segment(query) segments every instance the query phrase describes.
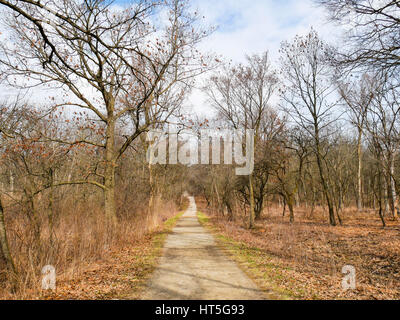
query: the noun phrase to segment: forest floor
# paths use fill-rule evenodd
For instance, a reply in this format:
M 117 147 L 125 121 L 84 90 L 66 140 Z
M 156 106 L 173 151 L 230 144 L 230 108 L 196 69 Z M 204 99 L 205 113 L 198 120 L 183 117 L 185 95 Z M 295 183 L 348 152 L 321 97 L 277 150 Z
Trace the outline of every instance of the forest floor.
M 343 226 L 331 227 L 327 224 L 328 218 L 323 214 L 323 210 L 316 211 L 311 218 L 308 210 L 297 208 L 296 213 L 297 222 L 292 225 L 288 224 L 288 217 L 282 217 L 282 208 L 269 208 L 264 214 L 264 218 L 257 222 L 254 230 L 245 229 L 246 217 L 237 218 L 235 222 L 228 222 L 226 218 L 218 217 L 207 210 L 205 203 L 200 197 L 197 202 L 201 211 L 206 213 L 199 213 L 200 222 L 214 232 L 219 242 L 261 288 L 268 288 L 290 299 L 371 299 L 400 299 L 400 224 L 395 221 L 387 221 L 387 227 L 383 229 L 378 218 L 374 212 L 359 213 L 355 210 L 343 214 Z M 346 265 L 354 266 L 356 270 L 356 290 L 342 290 L 342 268 Z
M 268 207 L 254 229 L 249 231 L 246 227 L 248 217 L 237 217 L 233 223 L 211 212 L 202 198 L 197 198 L 198 211 L 194 208 L 178 214 L 156 230 L 131 245 L 108 253 L 107 258 L 81 267 L 79 273 L 71 274 L 66 273 L 57 277 L 57 288 L 55 292 L 28 297 L 32 299 L 67 300 L 102 300 L 107 299 L 124 300 L 147 299 L 295 299 L 400 299 L 400 226 L 398 221 L 387 221 L 387 227 L 383 229 L 375 212 L 360 212 L 351 209 L 343 213 L 343 226 L 331 227 L 327 224 L 328 218 L 322 209 L 310 213 L 306 208 L 297 208 L 295 214 L 296 222 L 290 225 L 287 216 L 282 217 L 282 207 Z M 342 290 L 342 268 L 346 265 L 354 266 L 356 271 L 356 290 Z

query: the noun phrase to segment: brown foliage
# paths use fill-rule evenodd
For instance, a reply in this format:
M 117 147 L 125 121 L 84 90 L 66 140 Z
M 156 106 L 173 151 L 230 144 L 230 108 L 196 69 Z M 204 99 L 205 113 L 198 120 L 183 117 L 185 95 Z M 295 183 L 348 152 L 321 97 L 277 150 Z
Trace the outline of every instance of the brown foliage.
M 400 284 L 400 277 L 398 271 L 400 267 L 399 224 L 390 221 L 386 229 L 382 228 L 376 213 L 371 211 L 359 212 L 355 209 L 346 209 L 343 215 L 344 225 L 339 227 L 331 227 L 326 225 L 326 211 L 319 207 L 311 218 L 308 209 L 302 208 L 295 209 L 297 220 L 294 224 L 290 224 L 287 217 L 282 218 L 282 208 L 273 205 L 264 212 L 264 218 L 257 221 L 255 230 L 247 230 L 239 217 L 235 222 L 230 222 L 220 216 L 212 215 L 212 223 L 216 225 L 219 232 L 236 241 L 244 243 L 251 248 L 258 248 L 267 260 L 265 266 L 259 266 L 260 270 L 272 264 L 279 267 L 282 278 L 277 280 L 279 287 L 283 288 L 292 293 L 295 297 L 303 299 L 399 299 L 400 293 L 398 289 Z M 357 286 L 356 290 L 344 292 L 341 287 L 341 283 L 343 276 L 341 272 L 344 265 L 352 265 L 356 268 Z M 206 210 L 204 200 L 199 207 Z
M 135 284 L 135 273 L 131 274 L 133 278 L 128 282 L 120 283 L 120 268 L 126 268 L 128 261 L 138 271 L 140 259 L 150 250 L 149 243 L 152 234 L 160 228 L 164 221 L 176 214 L 177 208 L 174 203 L 158 204 L 155 215 L 150 219 L 147 215 L 146 207 L 139 208 L 131 207 L 124 209 L 132 212 L 121 217 L 114 233 L 107 229 L 106 219 L 101 207 L 93 204 L 97 201 L 83 202 L 73 205 L 74 197 L 70 195 L 63 202 L 59 209 L 64 213 L 56 220 L 52 238 L 45 220 L 43 225 L 40 242 L 36 241 L 32 228 L 24 215 L 19 214 L 17 210 L 9 211 L 7 225 L 10 237 L 10 245 L 19 275 L 17 292 L 11 293 L 10 288 L 10 283 L 5 282 L 5 270 L 1 268 L 0 279 L 1 283 L 0 299 L 34 299 L 38 298 L 67 299 L 87 299 L 100 298 L 113 293 L 120 286 L 126 289 Z M 41 289 L 41 268 L 49 264 L 56 268 L 57 276 L 57 292 L 49 295 Z M 117 287 L 112 286 L 114 280 Z

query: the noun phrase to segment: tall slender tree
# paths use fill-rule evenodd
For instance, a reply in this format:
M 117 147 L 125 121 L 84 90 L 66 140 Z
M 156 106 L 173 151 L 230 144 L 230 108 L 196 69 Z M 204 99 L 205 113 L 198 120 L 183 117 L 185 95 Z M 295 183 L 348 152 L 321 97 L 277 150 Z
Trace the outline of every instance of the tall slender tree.
M 283 83 L 282 95 L 283 107 L 294 122 L 308 133 L 313 142 L 313 151 L 318 168 L 322 188 L 329 211 L 329 221 L 332 226 L 336 225 L 333 196 L 329 185 L 326 168 L 324 145 L 330 134 L 329 130 L 332 123 L 336 121 L 337 117 L 333 112 L 338 103 L 337 99 L 331 97 L 336 90 L 336 87 L 331 80 L 332 70 L 328 62 L 328 58 L 331 48 L 322 41 L 313 29 L 309 34 L 303 37 L 297 36 L 292 43 L 284 42 L 281 47 L 281 72 Z
M 357 130 L 357 163 L 358 167 L 357 174 L 357 207 L 360 212 L 363 208 L 362 176 L 363 164 L 363 154 L 362 149 L 363 137 L 365 132 L 368 113 L 369 109 L 374 98 L 374 92 L 375 90 L 373 77 L 365 73 L 360 80 L 347 82 L 343 82 L 339 84 L 339 92 L 346 106 L 348 117 L 351 123 Z

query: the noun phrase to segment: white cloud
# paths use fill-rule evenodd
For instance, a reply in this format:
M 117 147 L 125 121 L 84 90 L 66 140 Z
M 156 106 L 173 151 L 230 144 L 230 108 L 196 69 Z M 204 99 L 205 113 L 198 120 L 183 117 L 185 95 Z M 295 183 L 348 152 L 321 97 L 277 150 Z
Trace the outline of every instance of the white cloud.
M 193 7 L 199 10 L 206 18 L 206 23 L 220 28 L 200 46 L 203 50 L 212 51 L 236 62 L 242 62 L 247 54 L 260 53 L 268 50 L 273 61 L 277 63 L 281 41 L 290 40 L 297 35 L 307 34 L 312 27 L 317 30 L 322 38 L 330 42 L 334 42 L 336 38 L 340 36 L 340 30 L 332 24 L 327 23 L 326 14 L 322 8 L 316 6 L 312 0 L 249 0 L 245 1 L 231 0 L 193 0 Z M 203 114 L 209 114 L 209 108 L 205 107 L 207 103 L 204 95 L 197 91 L 190 97 L 190 102 L 196 111 Z
M 246 53 L 255 53 L 270 50 L 273 57 L 277 57 L 281 41 L 292 39 L 297 34 L 306 34 L 312 26 L 326 39 L 331 39 L 338 33 L 338 29 L 326 22 L 324 10 L 315 6 L 312 0 L 258 0 L 248 1 L 226 0 L 195 0 L 192 5 L 199 9 L 201 14 L 205 15 L 208 23 L 212 25 L 219 25 L 219 29 L 203 44 L 203 48 L 214 51 L 236 61 L 242 61 Z

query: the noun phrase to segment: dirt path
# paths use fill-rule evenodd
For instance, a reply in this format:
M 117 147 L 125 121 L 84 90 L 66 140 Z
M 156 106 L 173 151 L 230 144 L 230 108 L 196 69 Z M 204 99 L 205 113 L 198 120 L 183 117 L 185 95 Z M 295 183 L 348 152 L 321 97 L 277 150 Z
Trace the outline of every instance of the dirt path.
M 251 279 L 246 276 L 233 261 L 228 258 L 217 246 L 213 236 L 200 225 L 196 215 L 196 204 L 193 197 L 189 197 L 190 203 L 189 208 L 177 225 L 172 234 L 167 238 L 160 264 L 150 280 L 146 291 L 142 299 L 147 300 L 261 300 L 266 298 L 263 292 L 258 289 Z

